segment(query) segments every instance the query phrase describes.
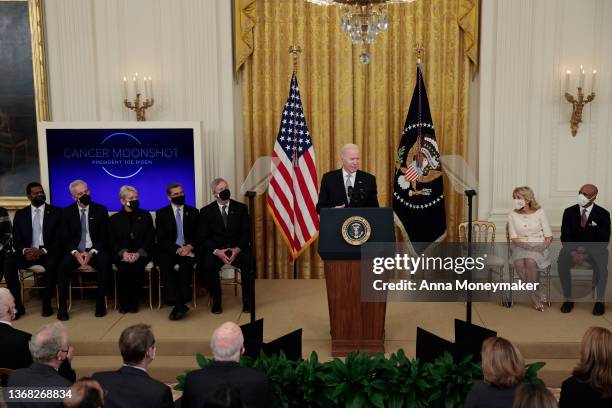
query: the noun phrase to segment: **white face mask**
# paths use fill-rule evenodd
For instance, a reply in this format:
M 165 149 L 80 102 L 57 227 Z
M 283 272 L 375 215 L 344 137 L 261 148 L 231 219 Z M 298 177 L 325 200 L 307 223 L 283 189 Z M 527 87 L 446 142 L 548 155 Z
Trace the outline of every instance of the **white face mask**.
M 588 205 L 590 200 L 583 194 L 579 194 L 577 198 L 577 202 L 579 205 L 579 206 L 583 207 L 587 205 Z
M 514 208 L 517 210 L 519 210 L 525 207 L 525 201 L 522 199 L 514 199 L 513 202 Z

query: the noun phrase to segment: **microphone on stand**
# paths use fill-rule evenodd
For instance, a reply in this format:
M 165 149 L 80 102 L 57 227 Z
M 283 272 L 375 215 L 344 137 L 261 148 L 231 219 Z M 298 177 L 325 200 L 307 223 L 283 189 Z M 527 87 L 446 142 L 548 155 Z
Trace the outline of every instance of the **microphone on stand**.
M 353 193 L 353 188 L 352 186 L 348 186 L 347 189 L 348 204 L 349 208 L 354 200 Z

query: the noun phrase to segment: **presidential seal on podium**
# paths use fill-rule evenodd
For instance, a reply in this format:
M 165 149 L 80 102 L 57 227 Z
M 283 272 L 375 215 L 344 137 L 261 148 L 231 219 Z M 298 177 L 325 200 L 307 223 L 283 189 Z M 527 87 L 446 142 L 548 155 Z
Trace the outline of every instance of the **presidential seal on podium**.
M 347 219 L 343 224 L 341 229 L 342 237 L 348 244 L 357 246 L 363 244 L 368 241 L 371 235 L 371 227 L 368 221 L 364 218 L 360 216 L 352 216 Z

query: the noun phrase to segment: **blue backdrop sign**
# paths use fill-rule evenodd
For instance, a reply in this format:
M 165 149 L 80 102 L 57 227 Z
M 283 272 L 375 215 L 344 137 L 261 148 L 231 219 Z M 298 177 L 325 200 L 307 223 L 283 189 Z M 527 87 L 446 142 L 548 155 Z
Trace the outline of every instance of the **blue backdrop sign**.
M 92 193 L 92 200 L 106 206 L 112 211 L 118 211 L 121 207 L 118 196 L 121 185 L 131 185 L 137 188 L 141 207 L 148 210 L 155 210 L 169 204 L 165 191 L 166 186 L 173 181 L 183 184 L 188 204 L 195 206 L 195 184 L 194 139 L 193 129 L 46 129 L 46 136 L 51 204 L 63 207 L 73 203 L 68 187 L 73 180 L 82 179 L 87 182 Z

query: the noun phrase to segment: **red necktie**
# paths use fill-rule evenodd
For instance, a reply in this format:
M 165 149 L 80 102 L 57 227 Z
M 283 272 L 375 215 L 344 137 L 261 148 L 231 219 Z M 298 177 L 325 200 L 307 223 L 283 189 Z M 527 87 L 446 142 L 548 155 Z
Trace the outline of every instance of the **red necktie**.
M 580 226 L 583 228 L 585 228 L 587 224 L 587 220 L 586 209 L 583 209 L 582 212 Z

